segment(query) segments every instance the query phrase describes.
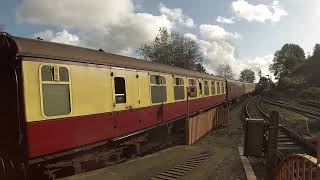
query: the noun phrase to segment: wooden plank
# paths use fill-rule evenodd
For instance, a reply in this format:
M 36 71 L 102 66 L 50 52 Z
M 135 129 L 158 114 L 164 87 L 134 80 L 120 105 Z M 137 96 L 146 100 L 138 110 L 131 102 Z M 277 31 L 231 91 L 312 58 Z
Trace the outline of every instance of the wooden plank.
M 241 161 L 247 178 L 247 180 L 257 180 L 256 176 L 248 159 L 246 156 L 243 156 L 243 147 L 238 147 L 238 149 Z

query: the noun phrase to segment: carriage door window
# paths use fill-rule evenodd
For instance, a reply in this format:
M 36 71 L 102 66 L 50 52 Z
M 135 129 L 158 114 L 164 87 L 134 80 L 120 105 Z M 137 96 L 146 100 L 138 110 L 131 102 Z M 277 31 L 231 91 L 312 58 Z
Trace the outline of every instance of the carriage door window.
M 185 98 L 184 82 L 183 78 L 174 78 L 174 99 L 177 100 L 181 100 Z
M 114 80 L 114 86 L 115 90 L 114 88 L 115 96 L 115 103 L 117 104 L 126 103 L 126 92 L 125 79 L 122 77 L 115 77 Z
M 188 82 L 189 83 L 190 95 L 191 98 L 196 97 L 197 97 L 197 93 L 196 80 L 194 79 L 189 79 Z
M 41 68 L 41 78 L 42 106 L 42 110 L 44 115 L 48 117 L 55 116 L 67 115 L 71 113 L 71 103 L 69 74 L 69 70 L 65 67 L 47 65 L 43 65 Z
M 199 82 L 199 95 L 202 95 L 202 84 L 203 83 Z
M 221 89 L 220 88 L 220 82 L 216 81 L 217 93 L 218 94 L 220 94 Z
M 213 81 L 211 81 L 211 95 L 215 95 L 215 82 Z
M 222 87 L 221 88 L 222 92 L 220 93 L 224 94 L 225 92 L 223 91 L 225 91 L 224 87 L 224 83 L 223 82 L 221 83 Z
M 209 95 L 209 86 L 208 81 L 204 81 L 204 95 L 207 96 Z
M 166 102 L 167 100 L 166 80 L 163 76 L 152 75 L 150 76 L 151 92 L 151 99 L 152 103 L 159 103 Z

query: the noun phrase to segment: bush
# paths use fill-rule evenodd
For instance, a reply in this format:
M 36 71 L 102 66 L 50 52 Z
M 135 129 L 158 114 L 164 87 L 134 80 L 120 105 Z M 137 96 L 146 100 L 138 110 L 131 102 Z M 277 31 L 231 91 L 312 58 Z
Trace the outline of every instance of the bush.
M 278 85 L 280 89 L 288 89 L 286 90 L 291 89 L 300 90 L 306 86 L 306 81 L 304 76 L 286 76 L 284 77 L 279 80 L 279 84 Z
M 299 97 L 310 99 L 315 99 L 320 100 L 320 87 L 309 87 L 309 88 L 302 90 L 299 95 L 301 96 Z

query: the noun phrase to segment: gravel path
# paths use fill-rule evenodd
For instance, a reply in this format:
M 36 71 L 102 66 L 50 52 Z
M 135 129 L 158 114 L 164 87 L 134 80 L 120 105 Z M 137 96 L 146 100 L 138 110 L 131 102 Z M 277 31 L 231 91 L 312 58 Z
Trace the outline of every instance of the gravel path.
M 238 146 L 243 146 L 243 130 L 241 120 L 240 118 L 242 109 L 242 103 L 230 111 L 230 120 L 231 126 L 227 128 L 222 129 L 218 129 L 209 133 L 208 135 L 192 146 L 210 146 L 212 149 L 212 151 L 220 150 L 220 154 L 215 154 L 213 158 L 209 162 L 210 166 L 206 168 L 197 168 L 200 169 L 204 169 L 201 171 L 205 171 L 208 173 L 203 173 L 202 176 L 195 176 L 201 179 L 215 180 L 234 179 L 246 179 L 245 174 L 243 170 L 238 151 Z M 190 177 L 189 179 L 198 179 L 194 178 L 193 174 L 197 174 L 197 171 L 193 171 L 186 179 Z M 221 159 L 219 158 L 223 159 L 219 162 L 217 162 L 217 159 Z M 211 166 L 214 164 L 216 166 Z

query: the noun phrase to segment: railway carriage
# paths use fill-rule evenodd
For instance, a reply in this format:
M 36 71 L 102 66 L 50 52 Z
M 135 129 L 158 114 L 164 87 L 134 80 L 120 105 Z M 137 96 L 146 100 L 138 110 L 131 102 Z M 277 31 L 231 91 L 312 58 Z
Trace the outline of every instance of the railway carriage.
M 97 146 L 102 142 L 124 139 L 185 117 L 190 113 L 223 104 L 226 100 L 227 88 L 227 82 L 222 78 L 210 75 L 165 65 L 84 48 L 36 40 L 15 37 L 2 33 L 0 37 L 0 78 L 3 86 L 0 95 L 3 102 L 0 109 L 2 116 L 0 131 L 1 144 L 0 149 L 0 157 L 4 174 L 25 175 L 29 166 L 83 151 L 88 146 Z
M 255 87 L 256 87 L 255 83 L 248 83 L 231 80 L 227 79 L 226 81 L 227 85 L 227 101 L 231 101 L 236 100 L 241 97 L 245 95 L 247 95 L 252 93 L 255 91 Z

